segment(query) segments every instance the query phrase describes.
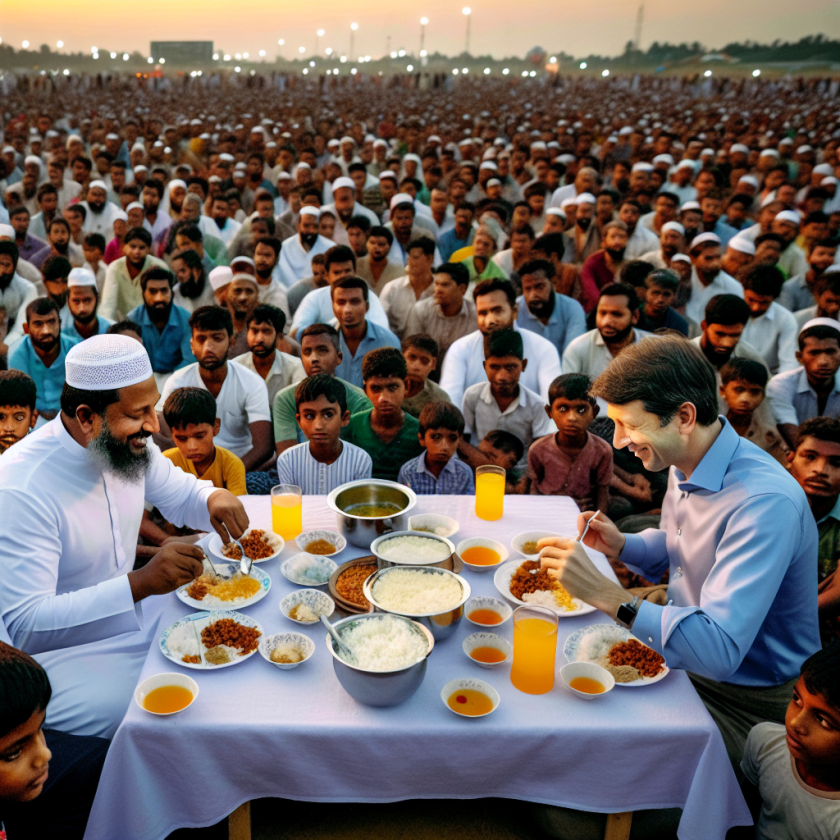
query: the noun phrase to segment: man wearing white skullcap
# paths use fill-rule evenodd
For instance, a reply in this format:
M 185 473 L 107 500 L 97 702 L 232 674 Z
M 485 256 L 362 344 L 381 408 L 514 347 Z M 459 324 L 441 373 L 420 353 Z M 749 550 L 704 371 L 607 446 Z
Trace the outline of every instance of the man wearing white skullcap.
M 298 234 L 283 241 L 276 273 L 279 282 L 287 289 L 303 278 L 311 276 L 313 272 L 311 264 L 312 257 L 324 253 L 336 244 L 333 240 L 328 239 L 318 233 L 320 210 L 312 206 L 301 206 L 298 223 Z M 336 230 L 340 228 L 337 223 Z
M 698 235 L 692 240 L 689 250 L 689 254 L 693 268 L 691 278 L 691 295 L 685 307 L 685 315 L 699 325 L 704 320 L 706 304 L 717 294 L 733 294 L 743 298 L 743 288 L 737 280 L 724 272 L 721 267 L 721 240 L 715 233 L 707 232 Z
M 684 249 L 685 228 L 679 222 L 669 221 L 662 225 L 659 239 L 660 247 L 655 250 L 649 251 L 641 255 L 639 259 L 650 263 L 658 269 L 670 268 L 673 257 Z
M 799 233 L 801 222 L 801 216 L 797 211 L 784 210 L 776 214 L 771 224 L 770 231 L 779 235 L 784 239 L 785 243 L 778 265 L 788 278 L 803 274 L 807 271 L 807 261 L 805 253 L 796 243 L 796 239 Z
M 100 180 L 93 180 L 88 186 L 86 200 L 80 203 L 86 209 L 86 214 L 82 229 L 83 234 L 98 233 L 104 236 L 107 242 L 113 238 L 113 223 L 117 213 L 121 208 L 108 201 L 106 184 Z
M 62 333 L 69 336 L 77 341 L 81 341 L 92 336 L 105 334 L 107 330 L 114 322 L 98 315 L 97 310 L 99 299 L 96 277 L 89 268 L 73 268 L 70 272 L 68 278 L 68 291 L 67 306 L 72 319 L 67 321 L 62 327 Z
M 157 638 L 157 620 L 162 599 L 147 600 L 149 596 L 168 593 L 203 573 L 201 549 L 181 542 L 166 544 L 142 569 L 133 569 L 145 499 L 160 509 L 169 522 L 240 537 L 250 523 L 241 502 L 227 491 L 198 480 L 175 467 L 148 438 L 160 429 L 154 407 L 159 395 L 147 354 L 140 343 L 124 335 L 104 335 L 91 338 L 71 348 L 66 361 L 67 382 L 61 397 L 61 414 L 4 454 L 0 482 L 0 510 L 14 528 L 4 528 L 0 544 L 3 585 L 0 589 L 0 618 L 16 646 L 35 656 L 50 676 L 52 695 L 45 725 L 68 733 L 112 737 L 128 706 L 150 646 Z
M 333 236 L 336 244 L 350 245 L 346 230 L 346 225 L 353 216 L 361 215 L 367 218 L 373 226 L 380 224 L 379 218 L 370 210 L 356 200 L 356 185 L 350 177 L 343 176 L 335 180 L 332 185 L 332 203 L 323 206 L 321 210 L 332 212 L 336 217 L 337 221 Z M 301 276 L 309 276 L 310 272 Z

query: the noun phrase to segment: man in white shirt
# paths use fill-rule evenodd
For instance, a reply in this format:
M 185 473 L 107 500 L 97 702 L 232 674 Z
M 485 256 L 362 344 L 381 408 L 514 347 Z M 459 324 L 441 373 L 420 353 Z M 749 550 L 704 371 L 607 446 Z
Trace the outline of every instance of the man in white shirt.
M 354 215 L 366 216 L 372 225 L 378 225 L 380 220 L 374 213 L 356 200 L 356 186 L 351 177 L 343 176 L 336 179 L 332 184 L 332 203 L 324 205 L 323 210 L 333 213 L 336 217 L 336 225 L 334 235 L 336 244 L 349 244 L 345 225 Z
M 392 231 L 394 238 L 388 256 L 388 260 L 406 265 L 408 256 L 408 246 L 416 239 L 422 236 L 433 237 L 430 231 L 415 224 L 416 211 L 414 199 L 408 193 L 398 193 L 392 199 L 390 205 L 391 218 L 386 227 Z M 434 265 L 441 264 L 442 261 L 436 247 Z
M 744 299 L 751 313 L 741 338 L 760 354 L 772 375 L 799 367 L 796 359 L 798 328 L 796 319 L 791 312 L 776 302 L 785 279 L 777 267 L 758 265 L 751 269 L 742 279 Z
M 178 542 L 165 545 L 143 568 L 133 571 L 138 535 L 146 498 L 160 509 L 169 521 L 207 531 L 226 528 L 236 537 L 248 528 L 248 518 L 239 499 L 179 470 L 147 439 L 159 429 L 154 407 L 158 394 L 149 359 L 143 347 L 130 337 L 103 335 L 79 343 L 68 354 L 61 414 L 4 454 L 0 474 L 0 508 L 17 525 L 0 533 L 0 618 L 15 645 L 35 656 L 48 672 L 52 689 L 46 724 L 67 733 L 112 737 L 128 706 L 151 643 L 158 641 L 157 619 L 162 601 L 148 596 L 168 593 L 203 573 L 199 548 Z
M 771 225 L 771 232 L 781 236 L 787 244 L 782 252 L 778 265 L 785 273 L 789 277 L 805 274 L 808 270 L 808 265 L 805 253 L 795 242 L 799 232 L 801 221 L 799 212 L 790 210 L 783 210 L 775 216 Z
M 658 249 L 649 251 L 643 254 L 639 259 L 650 263 L 658 269 L 670 268 L 673 257 L 682 251 L 685 243 L 685 228 L 679 222 L 669 221 L 662 225 L 659 241 L 660 246 Z
M 390 330 L 401 339 L 406 335 L 405 330 L 410 314 L 416 303 L 434 294 L 434 279 L 432 270 L 435 248 L 434 241 L 424 236 L 409 244 L 406 275 L 387 284 L 382 291 L 381 302 L 388 317 Z
M 254 270 L 258 288 L 259 302 L 272 305 L 282 310 L 287 319 L 291 316 L 286 289 L 275 277 L 275 270 L 281 251 L 281 242 L 275 237 L 267 237 L 256 242 L 254 249 Z
M 640 258 L 644 254 L 657 248 L 660 244 L 659 239 L 655 233 L 639 223 L 641 215 L 641 205 L 634 199 L 623 199 L 619 209 L 619 219 L 626 224 L 629 237 L 625 251 L 625 259 L 631 260 Z
M 27 305 L 38 297 L 38 293 L 34 285 L 17 274 L 18 250 L 14 241 L 0 241 L 0 309 L 4 311 L 3 321 L 0 325 L 0 355 L 6 356 L 8 352 L 7 336 L 12 332 L 18 318 L 25 312 Z
M 217 229 L 210 232 L 222 241 L 228 248 L 242 225 L 238 222 L 230 217 L 230 209 L 227 197 L 223 193 L 219 193 L 213 198 L 211 206 L 212 219 Z
M 708 232 L 698 235 L 693 239 L 689 253 L 692 264 L 691 295 L 685 307 L 685 315 L 697 324 L 703 320 L 706 306 L 713 297 L 719 294 L 733 294 L 743 298 L 743 288 L 740 283 L 721 269 L 721 240 L 716 234 Z
M 121 209 L 107 200 L 107 188 L 104 182 L 100 180 L 94 180 L 88 187 L 87 200 L 80 203 L 86 209 L 86 214 L 82 229 L 83 234 L 98 233 L 106 237 L 106 242 L 113 238 L 113 223 Z
M 298 234 L 283 241 L 277 266 L 278 279 L 287 289 L 303 278 L 312 275 L 311 258 L 318 254 L 325 253 L 337 243 L 318 234 L 318 226 L 320 211 L 316 206 L 301 206 L 298 224 Z

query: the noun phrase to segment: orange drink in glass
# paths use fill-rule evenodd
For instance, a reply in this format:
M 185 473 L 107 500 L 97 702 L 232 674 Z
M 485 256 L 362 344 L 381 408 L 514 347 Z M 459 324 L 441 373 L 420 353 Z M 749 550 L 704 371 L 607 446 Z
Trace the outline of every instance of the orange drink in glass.
M 511 683 L 520 691 L 531 694 L 543 694 L 548 692 L 554 687 L 558 621 L 557 614 L 548 608 L 536 606 L 520 606 L 513 613 L 514 632 L 513 645 L 513 659 L 511 673 Z
M 475 514 L 481 519 L 490 521 L 500 519 L 503 513 L 505 486 L 505 470 L 500 467 L 492 465 L 482 465 L 477 468 L 475 484 Z
M 293 539 L 302 533 L 302 493 L 301 488 L 293 485 L 285 485 L 281 484 L 273 487 L 271 491 L 272 515 L 272 525 L 273 531 L 287 541 Z

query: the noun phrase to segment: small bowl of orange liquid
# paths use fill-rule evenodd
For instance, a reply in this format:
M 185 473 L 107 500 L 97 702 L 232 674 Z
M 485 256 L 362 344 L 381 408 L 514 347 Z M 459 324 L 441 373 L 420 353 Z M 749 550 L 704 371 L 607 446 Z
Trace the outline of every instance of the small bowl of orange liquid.
M 467 620 L 476 625 L 489 628 L 499 626 L 510 620 L 513 610 L 509 605 L 496 598 L 481 596 L 475 596 L 469 600 L 465 606 L 465 613 Z
M 613 689 L 615 685 L 615 680 L 611 673 L 595 663 L 587 662 L 573 662 L 563 666 L 560 670 L 561 679 L 569 690 L 574 694 L 586 700 L 591 700 L 604 695 Z
M 441 698 L 444 704 L 452 711 L 460 716 L 467 717 L 481 717 L 491 714 L 498 706 L 500 702 L 500 696 L 494 688 L 482 680 L 467 678 L 453 679 L 445 685 L 441 692 Z
M 465 639 L 462 646 L 465 653 L 472 661 L 482 667 L 493 668 L 505 663 L 509 663 L 512 655 L 512 646 L 510 642 L 495 633 L 480 632 L 472 634 Z
M 182 711 L 191 705 L 199 694 L 199 687 L 195 680 L 186 675 L 178 673 L 162 673 L 150 677 L 143 681 L 135 690 L 134 697 L 138 705 L 146 711 L 156 715 L 166 716 Z
M 496 568 L 503 562 L 508 559 L 509 553 L 506 547 L 497 541 L 485 538 L 472 538 L 463 540 L 459 543 L 456 550 L 465 567 L 471 571 L 482 573 Z

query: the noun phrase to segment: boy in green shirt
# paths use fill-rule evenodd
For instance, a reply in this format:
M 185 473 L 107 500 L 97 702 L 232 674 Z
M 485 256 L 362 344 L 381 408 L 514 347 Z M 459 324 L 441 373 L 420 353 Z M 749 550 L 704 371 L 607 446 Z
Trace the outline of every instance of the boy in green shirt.
M 430 402 L 437 401 L 450 402 L 447 393 L 428 377 L 435 371 L 438 363 L 439 351 L 437 342 L 428 334 L 418 333 L 405 338 L 400 342 L 407 367 L 406 393 L 403 403 L 403 410 L 418 419 L 424 406 Z
M 417 457 L 423 450 L 419 442 L 419 424 L 417 419 L 403 411 L 402 406 L 406 389 L 407 368 L 405 359 L 400 351 L 394 348 L 387 347 L 370 351 L 364 358 L 362 370 L 365 393 L 373 405 L 372 409 L 353 415 L 348 426 L 344 429 L 344 439 L 362 448 L 370 455 L 373 462 L 373 478 L 396 482 L 400 469 L 405 462 Z

